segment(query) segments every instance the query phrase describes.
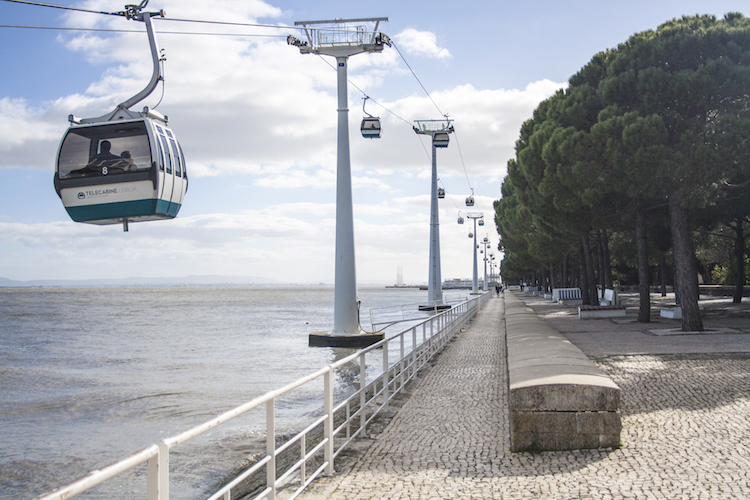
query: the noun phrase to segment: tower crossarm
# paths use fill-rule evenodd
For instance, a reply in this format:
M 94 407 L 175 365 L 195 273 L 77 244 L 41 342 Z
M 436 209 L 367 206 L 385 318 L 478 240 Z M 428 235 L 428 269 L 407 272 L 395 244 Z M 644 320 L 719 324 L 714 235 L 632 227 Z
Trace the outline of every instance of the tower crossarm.
M 364 52 L 382 52 L 384 45 L 392 46 L 390 38 L 379 30 L 380 23 L 389 21 L 385 16 L 377 18 L 339 19 L 314 21 L 298 21 L 293 24 L 304 29 L 307 41 L 303 41 L 290 34 L 287 39 L 288 44 L 299 47 L 301 53 L 312 53 L 340 57 L 344 57 Z M 367 28 L 374 25 L 372 29 Z

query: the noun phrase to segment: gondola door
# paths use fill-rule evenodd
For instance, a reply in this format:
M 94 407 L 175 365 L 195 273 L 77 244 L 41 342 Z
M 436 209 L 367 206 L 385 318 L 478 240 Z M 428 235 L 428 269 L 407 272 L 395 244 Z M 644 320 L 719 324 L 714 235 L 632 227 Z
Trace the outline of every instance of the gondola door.
M 170 199 L 170 205 L 168 215 L 175 216 L 181 207 L 183 197 L 186 190 L 185 182 L 186 175 L 184 159 L 180 148 L 175 138 L 169 129 L 165 129 L 170 147 L 174 170 L 172 195 Z
M 162 156 L 162 164 L 159 171 L 160 182 L 159 189 L 157 211 L 162 214 L 168 215 L 172 209 L 171 204 L 174 187 L 174 172 L 173 155 L 170 149 L 169 143 L 163 130 L 160 126 L 156 125 L 156 133 L 159 143 Z

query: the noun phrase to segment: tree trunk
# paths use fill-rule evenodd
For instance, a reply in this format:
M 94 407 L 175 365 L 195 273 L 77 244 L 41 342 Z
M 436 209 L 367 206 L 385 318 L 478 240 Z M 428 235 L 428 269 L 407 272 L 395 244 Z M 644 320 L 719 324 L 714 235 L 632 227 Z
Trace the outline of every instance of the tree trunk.
M 647 218 L 645 209 L 639 204 L 636 210 L 636 232 L 637 254 L 639 285 L 639 297 L 640 301 L 638 321 L 644 323 L 650 322 L 650 289 L 648 251 L 647 230 Z
M 563 288 L 568 287 L 568 272 L 569 256 L 566 252 L 563 256 L 562 270 L 562 274 L 561 279 Z
M 556 283 L 555 267 L 553 262 L 550 262 L 550 293 L 552 289 L 557 288 Z
M 598 266 L 599 278 L 598 282 L 602 290 L 607 289 L 606 282 L 605 274 L 604 251 L 604 243 L 601 231 L 599 230 L 597 233 L 597 244 Z
M 745 243 L 744 234 L 743 217 L 737 217 L 735 229 L 735 248 L 736 270 L 736 279 L 735 290 L 733 298 L 733 303 L 741 303 L 744 289 L 745 273 Z
M 606 229 L 602 230 L 604 258 L 604 262 L 605 284 L 606 288 L 613 289 L 613 279 L 611 263 L 609 248 L 609 238 L 608 233 Z
M 598 305 L 598 293 L 594 270 L 593 262 L 590 245 L 590 239 L 588 235 L 582 236 L 582 245 L 584 256 L 584 263 L 586 280 L 589 291 L 590 302 L 587 304 L 594 304 Z
M 583 240 L 579 246 L 579 282 L 582 293 L 582 302 L 587 305 L 591 305 L 590 287 L 588 285 L 588 280 L 585 262 L 585 254 Z
M 682 331 L 704 331 L 703 325 L 698 304 L 699 293 L 698 292 L 697 269 L 693 247 L 691 240 L 688 210 L 681 205 L 679 194 L 673 192 L 669 199 L 671 229 L 674 255 L 675 283 L 678 288 L 680 300 L 679 304 L 682 310 Z
M 666 288 L 667 284 L 666 279 L 667 274 L 666 271 L 666 257 L 665 252 L 660 252 L 660 261 L 659 265 L 660 273 L 661 295 L 662 297 L 666 297 L 667 293 L 667 289 Z
M 540 284 L 539 291 L 543 293 L 547 292 L 546 291 L 546 274 L 545 269 L 543 265 L 541 265 L 540 268 Z

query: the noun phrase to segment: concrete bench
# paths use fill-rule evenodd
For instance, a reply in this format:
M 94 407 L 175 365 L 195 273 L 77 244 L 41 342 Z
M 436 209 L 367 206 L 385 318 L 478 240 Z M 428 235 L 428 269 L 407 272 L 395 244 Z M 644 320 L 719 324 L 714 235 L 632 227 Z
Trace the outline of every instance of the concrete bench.
M 619 411 L 620 389 L 611 379 L 561 334 L 540 317 L 512 292 L 504 295 L 509 383 L 509 404 L 511 419 L 511 451 L 545 451 L 611 447 L 618 447 L 620 443 L 621 420 Z
M 595 318 L 622 317 L 626 315 L 626 307 L 621 305 L 582 305 L 578 307 L 578 314 L 580 319 Z
M 610 289 L 605 289 L 603 297 L 600 300 L 600 305 L 604 306 L 607 305 L 616 305 L 616 295 L 614 290 Z
M 675 306 L 668 308 L 660 310 L 660 317 L 671 319 L 682 319 L 681 310 L 681 306 Z
M 556 288 L 552 290 L 553 294 L 553 301 L 557 303 L 575 305 L 582 304 L 582 292 L 580 288 Z

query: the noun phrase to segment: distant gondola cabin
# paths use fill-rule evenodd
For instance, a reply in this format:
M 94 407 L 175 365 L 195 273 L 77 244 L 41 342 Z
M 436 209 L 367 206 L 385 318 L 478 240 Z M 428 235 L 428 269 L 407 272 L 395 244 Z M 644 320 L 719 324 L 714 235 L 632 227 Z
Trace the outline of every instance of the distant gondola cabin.
M 376 117 L 364 117 L 361 123 L 361 132 L 363 137 L 372 139 L 381 137 L 381 126 L 380 119 Z
M 448 147 L 449 141 L 449 134 L 445 132 L 439 132 L 434 134 L 433 139 L 433 145 L 437 148 L 443 148 Z

